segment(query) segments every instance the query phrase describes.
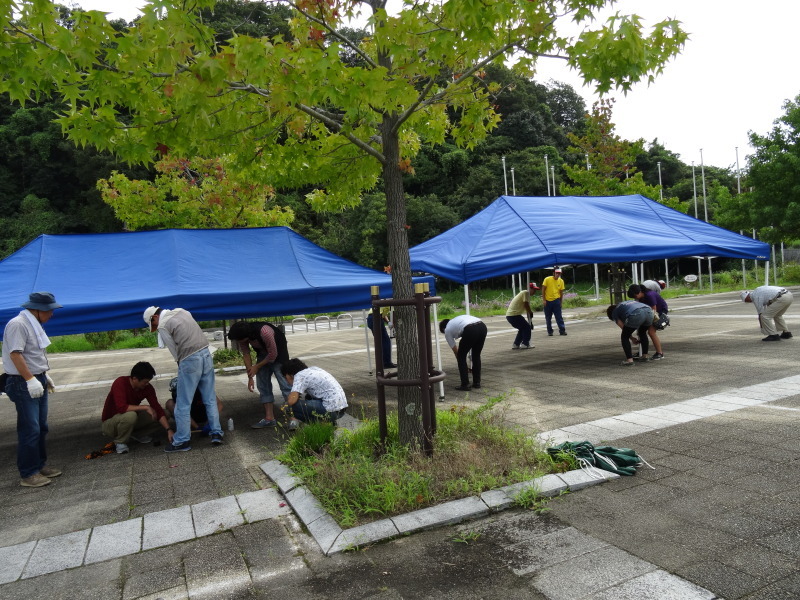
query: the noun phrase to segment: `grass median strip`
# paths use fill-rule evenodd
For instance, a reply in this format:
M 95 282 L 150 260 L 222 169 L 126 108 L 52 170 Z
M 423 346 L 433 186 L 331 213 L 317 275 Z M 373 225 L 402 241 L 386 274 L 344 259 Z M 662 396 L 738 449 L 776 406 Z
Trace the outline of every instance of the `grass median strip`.
M 568 456 L 553 460 L 542 445 L 527 435 L 504 426 L 496 407 L 504 398 L 498 396 L 474 411 L 457 406 L 447 411 L 437 411 L 437 429 L 433 457 L 427 457 L 421 452 L 400 444 L 396 420 L 389 419 L 386 453 L 378 454 L 379 430 L 377 420 L 367 420 L 357 431 L 343 431 L 337 437 L 331 424 L 312 424 L 299 430 L 279 459 L 299 477 L 341 527 L 352 527 L 448 501 L 480 494 L 485 491 L 536 478 L 544 474 L 562 472 L 575 468 L 575 464 Z

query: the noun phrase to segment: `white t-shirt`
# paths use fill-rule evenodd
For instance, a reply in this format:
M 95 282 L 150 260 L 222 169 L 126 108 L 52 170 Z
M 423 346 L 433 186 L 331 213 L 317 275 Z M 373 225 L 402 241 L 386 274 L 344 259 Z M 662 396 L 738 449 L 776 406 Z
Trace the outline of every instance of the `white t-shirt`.
M 312 366 L 300 371 L 294 375 L 292 391 L 301 395 L 306 394 L 321 400 L 326 411 L 332 412 L 347 408 L 348 404 L 344 390 L 332 375 L 318 367 Z

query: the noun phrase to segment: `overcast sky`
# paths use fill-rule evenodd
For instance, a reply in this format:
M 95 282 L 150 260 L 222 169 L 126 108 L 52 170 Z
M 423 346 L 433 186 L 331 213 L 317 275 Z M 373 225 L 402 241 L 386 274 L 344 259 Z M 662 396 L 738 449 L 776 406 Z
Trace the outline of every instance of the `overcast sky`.
M 800 69 L 797 65 L 799 43 L 797 26 L 800 21 L 800 0 L 620 0 L 612 10 L 625 14 L 637 13 L 649 24 L 667 17 L 677 17 L 691 36 L 682 54 L 666 66 L 664 74 L 652 85 L 638 84 L 627 97 L 617 94 L 613 118 L 619 135 L 630 140 L 642 138 L 649 142 L 657 138 L 668 150 L 679 154 L 683 162 L 700 164 L 702 147 L 704 164 L 721 167 L 736 166 L 736 149 L 738 145 L 740 166 L 745 167 L 745 156 L 752 152 L 748 140 L 748 130 L 763 134 L 771 129 L 773 121 L 781 115 L 783 102 L 800 94 Z M 544 82 L 552 78 L 571 84 L 585 97 L 589 109 L 595 99 L 590 89 L 582 86 L 579 78 L 555 61 L 542 61 L 537 80 Z M 75 0 L 82 8 L 111 11 L 114 18 L 132 19 L 144 0 Z

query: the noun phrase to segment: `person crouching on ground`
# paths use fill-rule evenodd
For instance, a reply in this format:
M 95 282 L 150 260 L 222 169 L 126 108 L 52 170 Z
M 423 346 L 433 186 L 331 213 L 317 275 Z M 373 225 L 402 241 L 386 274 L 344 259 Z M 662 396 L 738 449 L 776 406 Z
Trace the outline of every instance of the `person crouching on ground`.
M 293 358 L 282 365 L 282 375 L 291 386 L 291 391 L 288 396 L 287 404 L 293 415 L 289 422 L 289 429 L 297 429 L 301 422 L 308 422 L 320 420 L 328 420 L 335 423 L 345 412 L 348 406 L 344 390 L 335 378 L 329 373 L 318 367 L 309 367 L 299 359 Z
M 172 443 L 174 433 L 161 406 L 158 401 L 155 390 L 150 383 L 155 375 L 155 370 L 149 362 L 138 362 L 133 367 L 129 376 L 118 377 L 113 383 L 110 391 L 106 398 L 102 413 L 102 434 L 113 439 L 117 455 L 130 452 L 128 444 L 131 439 L 143 444 L 151 443 L 153 434 L 162 429 L 166 431 L 169 443 Z M 146 405 L 141 404 L 143 400 L 148 400 Z
M 649 360 L 648 354 L 649 346 L 647 334 L 653 320 L 653 313 L 651 308 L 637 301 L 629 300 L 616 305 L 610 305 L 607 309 L 607 317 L 613 321 L 622 329 L 621 338 L 621 344 L 626 358 L 620 365 L 625 366 L 633 366 L 633 357 L 630 339 L 634 332 L 638 332 L 641 351 L 640 360 Z
M 190 419 L 192 431 L 200 431 L 202 436 L 208 436 L 211 432 L 211 427 L 209 423 L 206 410 L 202 400 L 202 396 L 199 390 L 197 390 L 192 401 L 190 412 Z M 174 423 L 174 415 L 178 394 L 178 377 L 174 377 L 170 382 L 169 387 L 171 398 L 167 400 L 164 406 L 164 410 L 168 420 Z M 222 411 L 222 403 L 218 395 L 216 401 L 220 422 L 223 422 Z

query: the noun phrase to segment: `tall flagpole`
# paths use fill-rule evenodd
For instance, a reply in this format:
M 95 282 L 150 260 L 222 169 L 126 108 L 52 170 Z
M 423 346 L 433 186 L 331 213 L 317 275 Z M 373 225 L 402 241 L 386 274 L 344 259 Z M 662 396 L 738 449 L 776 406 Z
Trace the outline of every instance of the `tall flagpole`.
M 701 172 L 702 186 L 704 209 L 705 222 L 708 223 L 707 201 L 705 180 L 704 173 L 704 168 L 703 151 L 701 147 L 700 151 L 701 163 Z M 711 258 L 707 257 L 708 262 L 709 280 L 709 288 L 713 293 L 713 276 L 711 266 Z
M 737 176 L 737 195 L 741 195 L 741 173 L 739 164 L 738 145 L 735 149 L 736 162 Z M 742 259 L 742 264 L 743 286 L 745 288 L 747 287 L 746 280 L 746 266 L 745 259 Z M 743 231 L 740 230 L 740 235 L 743 235 Z
M 502 156 L 503 173 L 504 177 L 505 195 L 508 195 L 507 174 L 506 176 L 506 163 L 505 156 Z
M 512 195 L 516 197 L 515 178 L 515 170 L 513 167 L 510 169 L 512 181 Z
M 545 171 L 547 186 L 547 195 L 551 197 L 550 186 L 549 172 L 548 159 L 548 155 L 544 155 L 545 163 Z
M 697 191 L 696 185 L 696 181 L 695 166 L 694 161 L 692 161 L 692 171 L 693 185 L 694 207 L 695 218 L 698 219 Z M 702 289 L 701 260 L 698 256 L 698 285 L 700 289 Z
M 663 204 L 663 186 L 662 182 L 661 163 L 659 160 L 657 163 L 658 172 L 659 184 L 660 200 Z

